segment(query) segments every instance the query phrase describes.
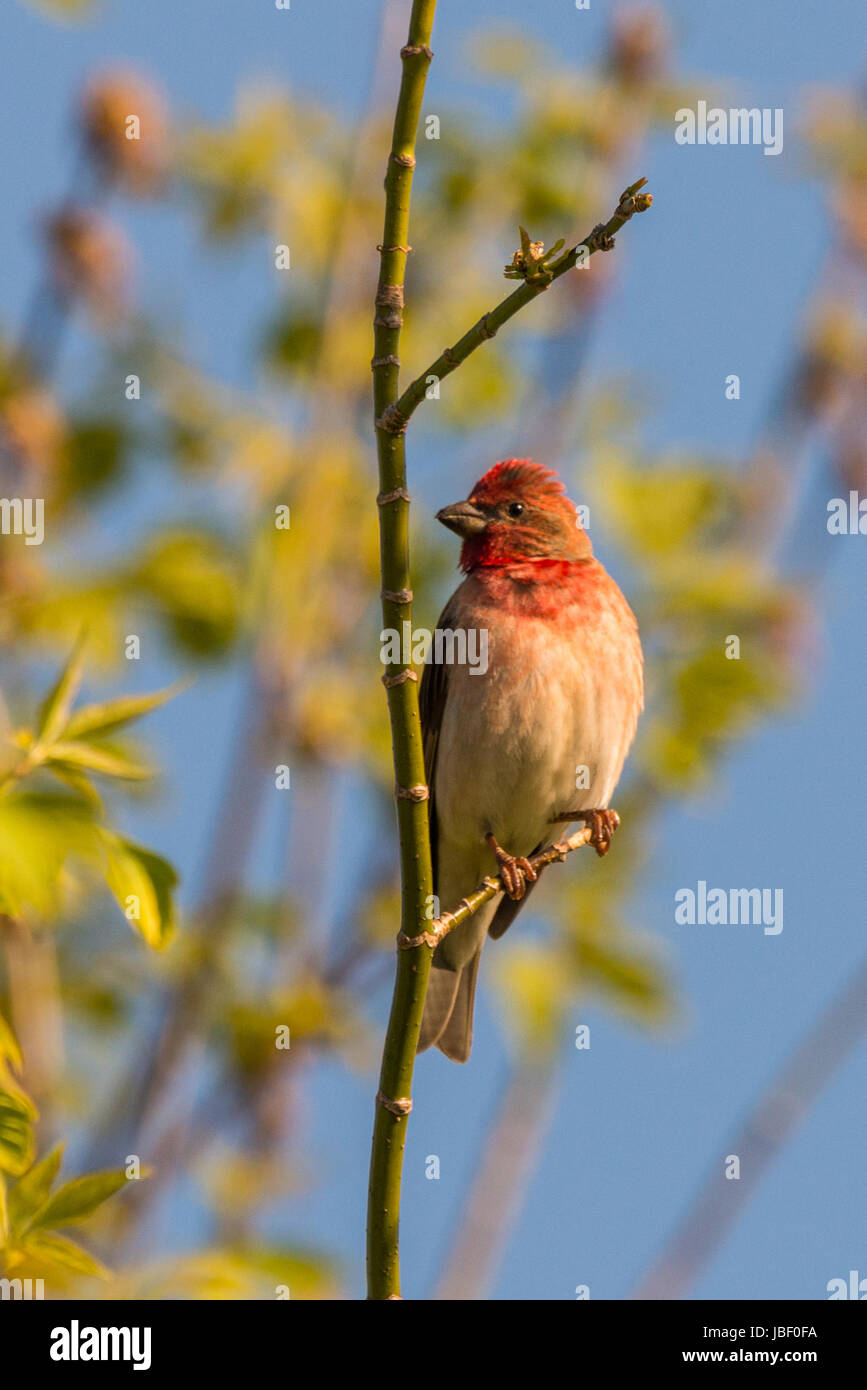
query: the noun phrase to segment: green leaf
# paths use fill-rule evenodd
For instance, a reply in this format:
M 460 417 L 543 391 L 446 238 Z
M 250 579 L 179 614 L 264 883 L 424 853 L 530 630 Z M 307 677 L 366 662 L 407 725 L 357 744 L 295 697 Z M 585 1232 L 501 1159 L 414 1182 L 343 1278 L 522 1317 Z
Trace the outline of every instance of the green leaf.
M 77 740 L 84 736 L 103 735 L 108 732 L 122 727 L 159 707 L 180 691 L 183 687 L 177 685 L 149 694 L 123 696 L 116 699 L 85 706 L 74 713 L 66 726 L 65 733 L 68 739 Z
M 132 1299 L 243 1300 L 275 1297 L 277 1289 L 286 1286 L 293 1300 L 328 1300 L 337 1296 L 337 1281 L 335 1268 L 318 1254 L 302 1250 L 249 1246 L 199 1250 L 137 1271 L 127 1296 Z
M 602 450 L 597 464 L 599 475 L 605 479 L 604 486 L 593 498 L 611 519 L 623 538 L 623 543 L 638 561 L 658 563 L 679 556 L 685 557 L 693 573 L 702 574 L 702 567 L 694 565 L 696 553 L 730 525 L 737 508 L 736 489 L 731 477 L 707 468 L 674 462 L 660 464 L 653 468 L 631 466 L 618 452 Z
M 265 342 L 265 351 L 269 365 L 278 371 L 308 373 L 316 361 L 321 339 L 321 326 L 320 319 L 312 315 L 308 318 L 299 315 L 296 309 L 291 318 L 282 317 L 269 328 Z
M 178 878 L 172 866 L 158 855 L 113 832 L 105 831 L 103 836 L 108 862 L 106 877 L 107 884 L 133 927 L 139 930 L 148 944 L 157 950 L 163 948 L 171 938 L 175 921 L 173 893 Z M 130 909 L 136 909 L 133 916 Z
M 106 776 L 129 780 L 147 780 L 154 776 L 154 770 L 106 747 L 102 747 L 81 742 L 59 742 L 51 745 L 43 759 L 47 767 L 57 766 L 83 769 Z
M 22 1068 L 23 1062 L 19 1046 L 12 1030 L 1 1013 L 0 1015 L 0 1061 L 5 1060 L 10 1062 L 18 1071 Z
M 101 817 L 104 812 L 104 804 L 98 792 L 85 774 L 78 768 L 71 765 L 54 762 L 48 767 L 51 774 L 63 782 L 90 804 L 96 814 Z
M 86 637 L 83 633 L 75 645 L 68 661 L 54 685 L 40 707 L 37 722 L 37 738 L 40 743 L 52 744 L 64 729 L 70 714 L 72 704 L 80 687 L 83 672 Z
M 130 450 L 131 434 L 111 418 L 92 417 L 77 420 L 71 424 L 62 448 L 62 466 L 54 479 L 61 501 L 88 499 L 90 495 L 104 489 L 120 480 Z
M 34 1154 L 34 1141 L 33 1126 L 38 1114 L 35 1106 L 28 1096 L 20 1089 L 11 1077 L 0 1072 L 0 1168 L 14 1176 L 18 1176 L 26 1171 L 32 1163 Z
M 9 1224 L 13 1234 L 21 1230 L 32 1215 L 48 1201 L 51 1188 L 59 1171 L 65 1146 L 61 1143 L 42 1159 L 26 1171 L 9 1190 L 8 1205 Z
M 31 1223 L 31 1229 L 45 1230 L 82 1222 L 90 1216 L 107 1200 L 125 1186 L 128 1180 L 123 1170 L 112 1170 L 84 1175 L 64 1184 L 35 1214 Z
M 69 1272 L 108 1281 L 112 1278 L 111 1272 L 89 1253 L 69 1238 L 55 1233 L 40 1232 L 30 1236 L 18 1248 L 23 1259 L 24 1268 L 32 1260 L 47 1274 L 56 1271 L 65 1273 Z
M 604 940 L 582 939 L 577 945 L 578 970 L 588 983 L 597 986 L 625 1011 L 646 1022 L 659 1022 L 670 1016 L 672 1009 L 670 986 L 659 962 L 626 937 L 607 936 Z
M 179 532 L 161 533 L 148 544 L 140 560 L 130 570 L 129 583 L 147 595 L 168 625 L 171 636 L 177 645 L 200 656 L 214 656 L 223 651 L 233 639 L 239 620 L 239 587 L 233 564 L 225 546 L 214 537 L 191 530 Z
M 53 916 L 59 908 L 62 870 L 71 855 L 100 865 L 100 844 L 93 819 L 93 807 L 80 799 L 69 796 L 31 793 L 21 793 L 0 799 L 0 911 L 18 917 L 26 905 L 47 917 Z

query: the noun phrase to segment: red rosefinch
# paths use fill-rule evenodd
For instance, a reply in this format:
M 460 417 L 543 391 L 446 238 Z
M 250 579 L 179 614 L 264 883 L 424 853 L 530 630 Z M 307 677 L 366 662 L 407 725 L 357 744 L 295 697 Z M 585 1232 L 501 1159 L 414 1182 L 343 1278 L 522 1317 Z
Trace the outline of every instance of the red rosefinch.
M 487 632 L 487 667 L 427 661 L 420 689 L 427 780 L 429 785 L 435 890 L 443 910 L 453 909 L 497 865 L 508 888 L 443 939 L 435 951 L 418 1049 L 435 1045 L 452 1060 L 466 1062 L 471 1048 L 474 993 L 479 961 L 486 934 L 499 938 L 512 922 L 536 877 L 527 857 L 559 839 L 568 813 L 591 824 L 596 852 L 605 853 L 617 818 L 607 809 L 633 738 L 643 702 L 643 662 L 636 621 L 618 586 L 593 556 L 591 544 L 556 473 L 531 461 L 510 459 L 492 466 L 465 500 L 440 510 L 437 519 L 463 538 L 460 562 L 466 576 L 443 610 L 438 629 Z

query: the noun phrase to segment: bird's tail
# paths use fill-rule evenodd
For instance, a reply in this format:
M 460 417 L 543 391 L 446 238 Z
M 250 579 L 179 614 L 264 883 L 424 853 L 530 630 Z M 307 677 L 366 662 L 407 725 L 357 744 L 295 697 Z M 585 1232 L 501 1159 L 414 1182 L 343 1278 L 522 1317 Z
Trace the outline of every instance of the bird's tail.
M 473 957 L 459 970 L 443 968 L 435 962 L 430 974 L 418 1047 L 419 1052 L 435 1044 L 450 1060 L 465 1063 L 469 1058 L 472 1041 L 475 988 L 481 952 L 481 945 Z

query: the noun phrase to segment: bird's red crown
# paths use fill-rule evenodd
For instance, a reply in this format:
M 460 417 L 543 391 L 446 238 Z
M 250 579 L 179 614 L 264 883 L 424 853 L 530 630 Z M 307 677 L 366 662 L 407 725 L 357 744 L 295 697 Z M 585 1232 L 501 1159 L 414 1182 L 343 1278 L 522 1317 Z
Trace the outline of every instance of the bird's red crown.
M 566 494 L 564 485 L 557 473 L 530 459 L 511 458 L 494 464 L 471 489 L 467 502 L 481 513 L 470 531 L 464 531 L 465 539 L 461 555 L 461 565 L 466 570 L 482 566 L 500 566 L 531 561 L 576 563 L 592 557 L 590 539 L 580 526 L 575 506 Z

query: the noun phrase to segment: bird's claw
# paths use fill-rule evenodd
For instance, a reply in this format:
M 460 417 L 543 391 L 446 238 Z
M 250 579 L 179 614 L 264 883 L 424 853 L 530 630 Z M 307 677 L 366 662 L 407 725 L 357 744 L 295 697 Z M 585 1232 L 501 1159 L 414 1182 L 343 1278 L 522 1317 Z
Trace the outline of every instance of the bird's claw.
M 591 832 L 589 843 L 600 857 L 608 853 L 614 831 L 620 826 L 621 821 L 618 813 L 612 809 L 591 809 L 559 814 L 552 819 L 556 822 L 583 820 L 590 828 Z
M 535 882 L 538 875 L 529 859 L 523 856 L 513 856 L 503 849 L 490 831 L 485 837 L 496 858 L 505 891 L 512 900 L 520 900 L 525 894 L 527 882 Z
M 582 812 L 581 817 L 590 826 L 591 834 L 589 842 L 596 851 L 597 855 L 601 857 L 608 853 L 614 831 L 620 826 L 620 818 L 616 810 L 602 809 Z

